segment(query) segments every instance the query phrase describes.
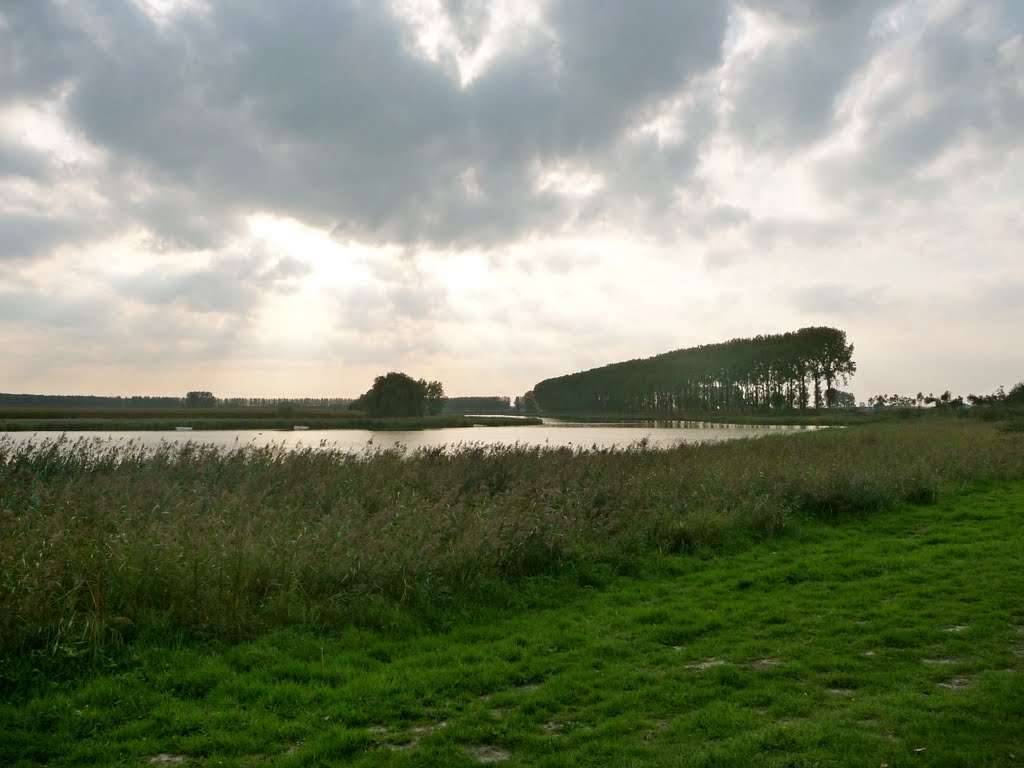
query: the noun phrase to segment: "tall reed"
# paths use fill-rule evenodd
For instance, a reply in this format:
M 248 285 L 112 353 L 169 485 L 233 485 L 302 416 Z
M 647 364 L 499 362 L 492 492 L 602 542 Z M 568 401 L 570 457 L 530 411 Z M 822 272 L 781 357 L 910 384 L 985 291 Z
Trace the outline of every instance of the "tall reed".
M 805 516 L 838 516 L 870 512 L 900 501 L 929 502 L 945 491 L 980 481 L 1024 477 L 1024 440 L 974 420 L 946 420 L 789 435 L 655 451 L 639 443 L 625 450 L 467 446 L 456 449 L 379 450 L 359 455 L 324 448 L 245 447 L 226 451 L 197 443 L 148 449 L 136 444 L 113 446 L 100 440 L 58 441 L 31 447 L 0 438 L 0 649 L 6 654 L 38 653 L 65 656 L 97 652 L 144 632 L 232 638 L 283 625 L 338 628 L 398 602 L 432 605 L 464 597 L 486 585 L 595 564 L 622 564 L 646 552 L 685 552 L 778 532 Z

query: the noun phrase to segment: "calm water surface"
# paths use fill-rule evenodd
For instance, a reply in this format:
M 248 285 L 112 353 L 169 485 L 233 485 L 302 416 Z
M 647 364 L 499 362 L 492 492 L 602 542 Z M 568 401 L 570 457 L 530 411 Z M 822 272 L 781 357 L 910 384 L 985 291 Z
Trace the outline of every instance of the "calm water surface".
M 668 448 L 683 443 L 713 442 L 816 429 L 812 427 L 765 425 L 735 425 L 698 422 L 639 422 L 620 424 L 584 424 L 546 419 L 542 425 L 497 427 L 484 426 L 411 431 L 332 430 L 196 430 L 187 432 L 165 431 L 120 431 L 108 433 L 102 431 L 13 433 L 5 433 L 16 442 L 54 440 L 63 434 L 72 441 L 82 438 L 134 443 L 155 447 L 163 443 L 201 442 L 225 447 L 279 445 L 290 447 L 323 447 L 359 452 L 369 449 L 393 447 L 400 444 L 411 450 L 422 447 L 470 445 L 515 445 L 588 448 L 625 448 L 644 439 L 650 447 Z

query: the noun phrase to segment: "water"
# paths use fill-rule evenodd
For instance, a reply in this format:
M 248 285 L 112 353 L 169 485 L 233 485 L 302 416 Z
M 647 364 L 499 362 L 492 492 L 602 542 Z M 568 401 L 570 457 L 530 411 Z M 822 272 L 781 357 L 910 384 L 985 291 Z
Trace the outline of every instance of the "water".
M 324 447 L 357 452 L 377 448 L 389 448 L 400 444 L 411 450 L 423 447 L 456 446 L 462 444 L 550 446 L 586 449 L 625 448 L 643 440 L 651 447 L 669 448 L 682 443 L 714 442 L 815 429 L 811 427 L 768 425 L 738 425 L 697 422 L 638 422 L 619 424 L 584 424 L 545 418 L 542 425 L 496 427 L 484 426 L 410 431 L 331 430 L 197 430 L 185 432 L 167 431 L 120 431 L 108 433 L 100 431 L 14 433 L 5 433 L 16 442 L 54 440 L 64 434 L 70 442 L 82 438 L 134 443 L 154 447 L 162 443 L 200 442 L 230 448 L 249 445 L 260 446 L 273 444 L 291 447 Z

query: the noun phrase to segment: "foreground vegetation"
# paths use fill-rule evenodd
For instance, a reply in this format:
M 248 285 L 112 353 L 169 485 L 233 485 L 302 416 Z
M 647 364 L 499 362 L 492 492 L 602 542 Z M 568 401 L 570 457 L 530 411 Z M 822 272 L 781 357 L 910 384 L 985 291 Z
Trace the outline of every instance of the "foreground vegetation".
M 470 766 L 484 764 L 547 766 L 1014 766 L 1024 754 L 1024 619 L 1020 575 L 1024 570 L 1021 524 L 1024 484 L 1016 481 L 945 497 L 930 507 L 897 505 L 879 513 L 803 521 L 782 537 L 732 553 L 637 557 L 630 575 L 605 576 L 594 590 L 572 575 L 525 578 L 486 608 L 478 603 L 445 612 L 446 621 L 403 608 L 385 629 L 350 628 L 330 634 L 279 629 L 244 643 L 171 645 L 136 642 L 91 674 L 63 683 L 43 682 L 0 697 L 0 763 L 5 765 L 370 766 Z
M 1024 478 L 1024 440 L 991 424 L 962 420 L 945 420 L 821 432 L 680 448 L 581 451 L 524 447 L 402 450 L 381 450 L 362 456 L 317 448 L 249 447 L 225 450 L 193 443 L 152 449 L 85 440 L 30 446 L 0 439 L 0 641 L 8 678 L 25 669 L 16 659 L 30 657 L 42 668 L 109 653 L 133 639 L 174 637 L 235 640 L 294 625 L 317 630 L 387 624 L 398 613 L 490 600 L 524 577 L 573 572 L 584 582 L 596 572 L 626 570 L 641 556 L 737 546 L 752 537 L 776 534 L 807 518 L 834 518 L 883 509 L 897 502 L 931 502 L 944 492 L 978 481 Z

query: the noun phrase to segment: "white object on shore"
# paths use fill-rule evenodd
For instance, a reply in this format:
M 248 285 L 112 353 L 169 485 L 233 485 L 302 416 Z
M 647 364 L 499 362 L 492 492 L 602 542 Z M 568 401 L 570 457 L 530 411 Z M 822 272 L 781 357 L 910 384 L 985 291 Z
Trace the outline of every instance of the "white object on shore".
M 302 425 L 294 425 L 292 430 L 308 430 L 310 426 Z
M 183 432 L 188 431 L 192 431 L 194 427 L 188 426 L 176 426 L 175 431 Z

